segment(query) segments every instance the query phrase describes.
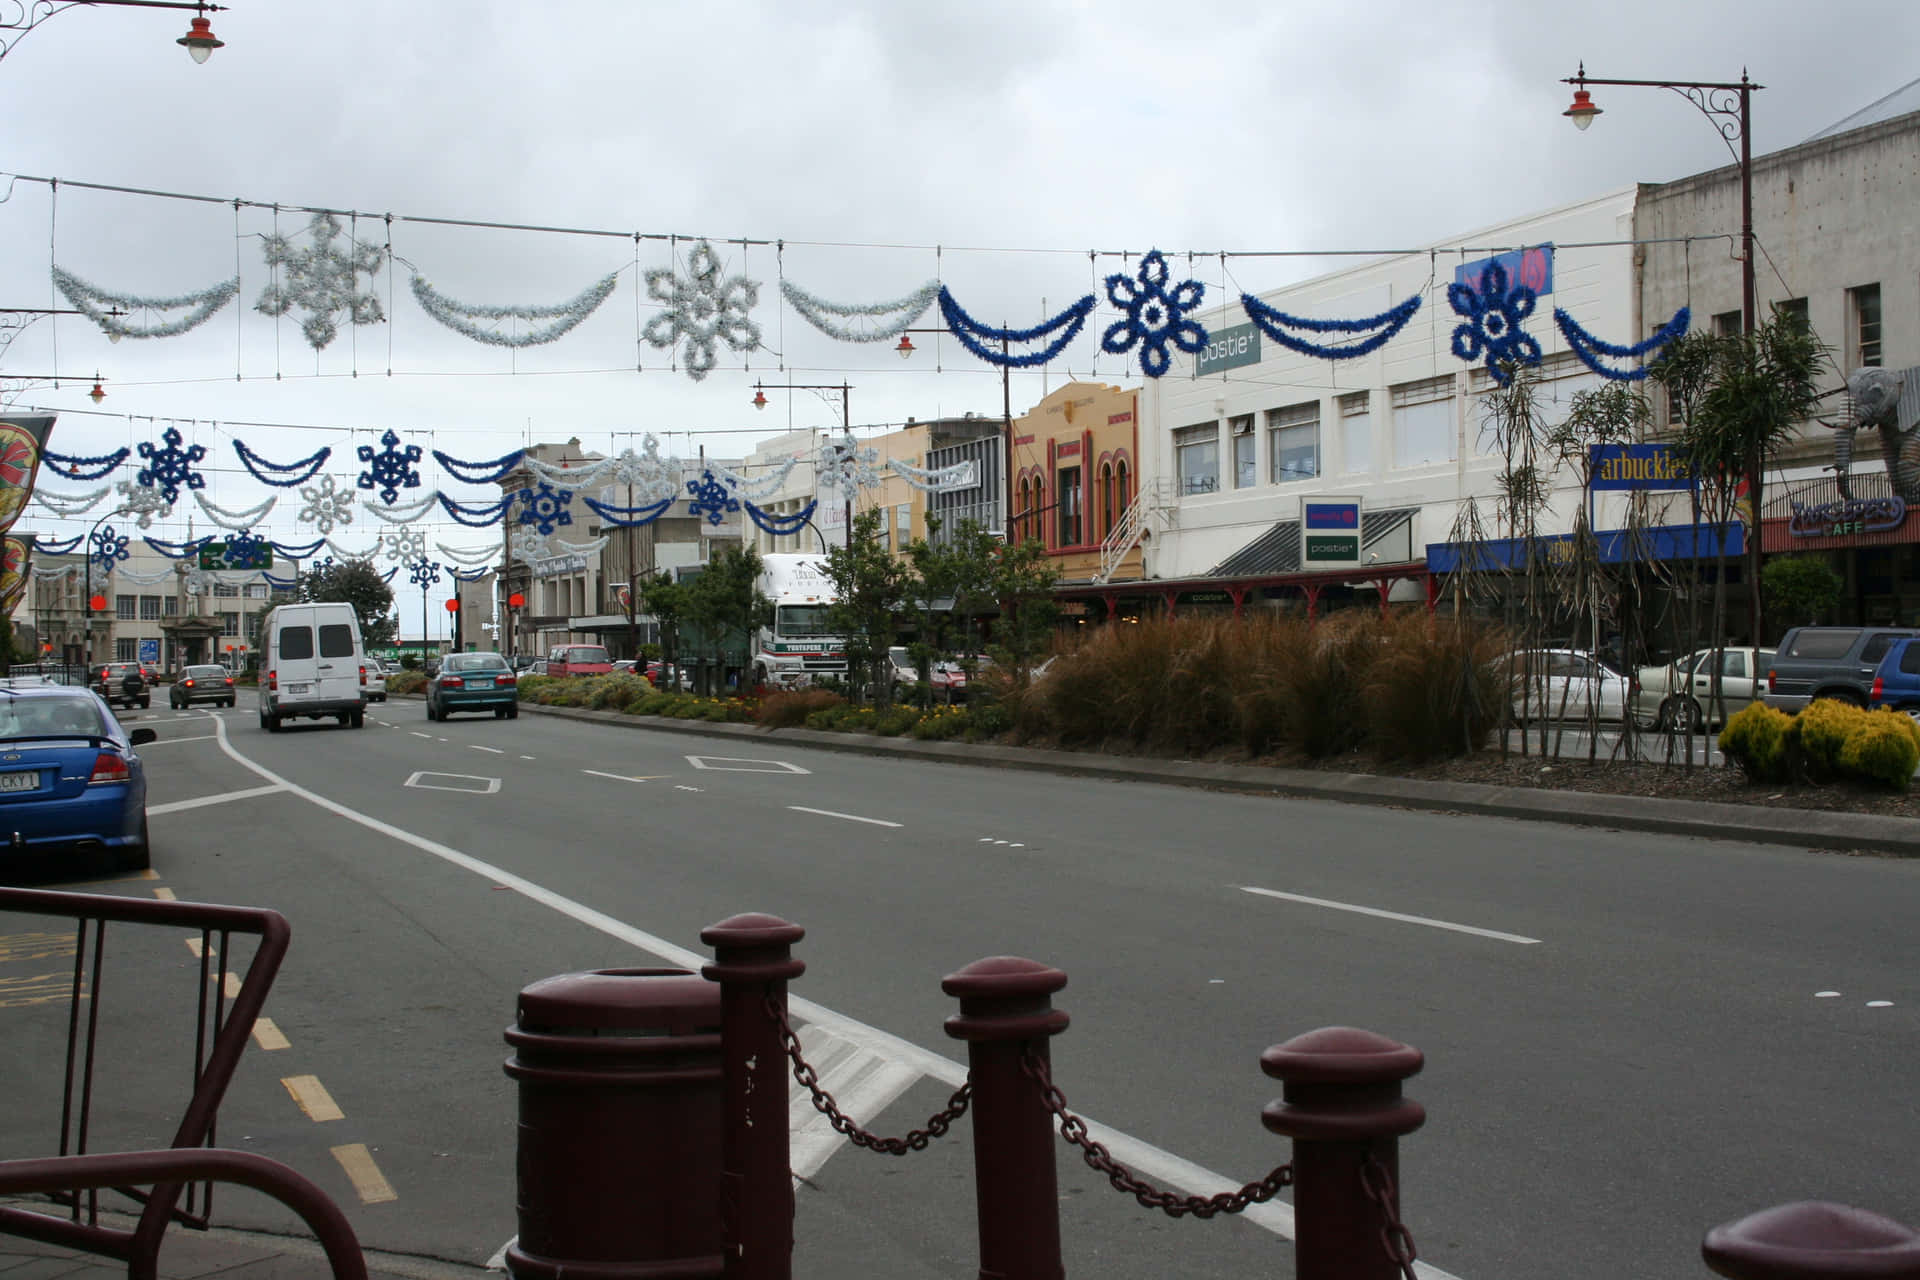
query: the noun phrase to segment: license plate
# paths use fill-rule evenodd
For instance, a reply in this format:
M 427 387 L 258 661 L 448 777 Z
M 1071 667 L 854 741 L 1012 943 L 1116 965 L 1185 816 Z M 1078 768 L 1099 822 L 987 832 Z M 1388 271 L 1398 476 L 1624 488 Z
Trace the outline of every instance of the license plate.
M 286 690 L 290 694 L 304 694 L 309 692 L 311 686 L 307 683 L 289 683 Z
M 0 793 L 26 792 L 37 790 L 40 779 L 38 771 L 0 773 Z
M 494 682 L 490 679 L 476 679 L 468 681 L 468 687 L 474 689 L 491 689 Z

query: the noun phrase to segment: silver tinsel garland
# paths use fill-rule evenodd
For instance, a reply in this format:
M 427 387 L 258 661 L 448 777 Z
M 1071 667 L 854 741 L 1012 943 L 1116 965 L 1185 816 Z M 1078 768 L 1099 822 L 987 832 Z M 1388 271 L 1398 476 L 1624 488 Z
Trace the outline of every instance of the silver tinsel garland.
M 621 490 L 631 486 L 635 504 L 648 504 L 678 495 L 686 464 L 676 456 L 660 457 L 658 439 L 648 433 L 639 454 L 629 448 L 614 456 L 575 466 L 562 466 L 527 457 L 524 464 L 539 479 L 562 491 L 610 486 Z
M 499 553 L 500 549 L 498 544 L 487 544 L 473 548 L 455 548 L 443 543 L 436 543 L 435 548 L 445 560 L 457 566 L 466 567 L 490 564 Z
M 965 461 L 941 468 L 928 470 L 897 460 L 890 460 L 888 465 L 914 489 L 929 493 L 943 492 L 950 488 L 977 482 L 977 469 L 973 461 Z
M 78 494 L 61 494 L 36 487 L 32 494 L 32 500 L 57 516 L 77 516 L 89 512 L 114 490 L 111 485 L 103 485 L 96 489 Z
M 487 306 L 460 302 L 437 292 L 425 278 L 417 274 L 411 278 L 412 292 L 424 311 L 442 324 L 478 342 L 505 347 L 525 347 L 553 342 L 581 323 L 606 300 L 617 284 L 618 274 L 610 274 L 567 302 L 544 307 L 522 306 Z M 550 320 L 554 323 L 518 334 L 483 328 L 474 321 L 513 319 L 531 321 Z
M 139 339 L 177 336 L 197 327 L 220 310 L 239 293 L 239 281 L 237 277 L 202 291 L 169 297 L 146 297 L 109 292 L 54 265 L 51 269 L 53 282 L 70 302 L 112 338 L 129 337 Z M 193 308 L 186 315 L 167 323 L 143 326 L 130 325 L 125 315 L 108 314 L 107 307 L 128 313 L 143 311 L 171 310 L 181 307 Z
M 610 542 L 610 537 L 604 535 L 584 543 L 573 543 L 555 537 L 553 544 L 565 554 L 584 556 L 592 555 L 605 547 Z
M 863 343 L 886 341 L 902 334 L 928 310 L 939 294 L 940 282 L 934 279 L 907 296 L 889 301 L 867 304 L 841 304 L 820 298 L 788 280 L 782 280 L 781 289 L 787 300 L 802 317 L 822 332 L 841 341 Z M 877 321 L 879 317 L 891 317 L 882 323 L 857 323 Z
M 401 525 L 414 523 L 420 519 L 438 503 L 438 493 L 434 492 L 413 503 L 385 505 L 369 503 L 363 504 L 365 510 L 389 524 Z
M 278 495 L 271 496 L 254 508 L 241 512 L 231 511 L 212 503 L 199 491 L 193 495 L 201 508 L 214 523 L 228 530 L 238 532 L 250 529 L 269 513 L 278 502 Z
M 762 501 L 778 492 L 799 461 L 799 456 L 795 455 L 786 460 L 777 470 L 759 478 L 751 480 L 728 468 L 715 464 L 713 470 L 744 499 L 757 502 Z
M 757 304 L 759 284 L 740 275 L 720 279 L 721 263 L 708 241 L 701 239 L 688 257 L 686 276 L 680 276 L 676 266 L 650 269 L 645 275 L 649 296 L 666 308 L 643 329 L 643 338 L 656 348 L 667 349 L 684 340 L 686 348 L 686 370 L 691 380 L 700 381 L 717 365 L 715 341 L 723 341 L 735 352 L 748 352 L 759 346 L 762 332 L 747 314 Z

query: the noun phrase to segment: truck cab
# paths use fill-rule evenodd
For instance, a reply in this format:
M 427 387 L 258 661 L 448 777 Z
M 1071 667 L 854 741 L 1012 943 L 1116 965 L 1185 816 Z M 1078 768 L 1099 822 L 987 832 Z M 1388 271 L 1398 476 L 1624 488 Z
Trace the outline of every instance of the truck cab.
M 804 687 L 819 676 L 846 677 L 845 639 L 828 624 L 829 611 L 838 598 L 834 583 L 827 573 L 824 556 L 776 553 L 765 555 L 757 588 L 772 604 L 769 622 L 755 631 L 752 678 L 757 685 L 783 689 Z

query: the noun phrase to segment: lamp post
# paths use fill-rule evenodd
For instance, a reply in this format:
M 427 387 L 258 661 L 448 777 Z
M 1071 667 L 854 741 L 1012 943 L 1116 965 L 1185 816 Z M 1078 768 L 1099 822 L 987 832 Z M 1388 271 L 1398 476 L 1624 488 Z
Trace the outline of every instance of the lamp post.
M 841 399 L 844 432 L 850 435 L 850 386 L 845 383 L 834 385 L 790 384 L 764 384 L 756 381 L 753 405 L 757 410 L 763 410 L 769 402 L 763 392 L 768 389 L 793 391 L 800 390 L 822 393 L 838 392 Z M 850 547 L 852 534 L 853 494 L 849 489 L 845 495 L 844 512 L 844 535 Z M 823 555 L 826 550 L 824 534 L 814 525 L 815 534 L 820 538 Z
M 1576 76 L 1561 81 L 1575 86 L 1574 102 L 1563 112 L 1583 133 L 1603 110 L 1592 102 L 1589 85 L 1663 88 L 1688 100 L 1719 133 L 1737 162 L 1740 177 L 1741 227 L 1742 333 L 1751 334 L 1756 326 L 1755 250 L 1753 225 L 1750 105 L 1752 92 L 1765 87 L 1750 80 L 1744 68 L 1739 82 L 1698 82 L 1597 78 L 1586 75 L 1583 60 Z M 1749 450 L 1746 468 L 1752 518 L 1746 550 L 1750 630 L 1749 644 L 1762 644 L 1759 584 L 1760 550 L 1759 526 L 1763 480 L 1764 458 L 1757 442 Z
M 92 592 L 92 569 L 96 555 L 106 560 L 105 569 L 110 583 L 114 563 L 126 557 L 126 537 L 115 535 L 111 526 L 107 526 L 103 535 L 101 527 L 108 520 L 125 513 L 124 508 L 118 508 L 104 514 L 93 522 L 84 545 L 86 549 L 84 564 L 83 609 L 83 660 L 89 671 L 93 662 L 92 638 L 93 630 L 94 598 Z
M 225 6 L 193 0 L 71 0 L 67 3 L 54 4 L 49 0 L 33 0 L 12 5 L 18 15 L 0 22 L 0 59 L 4 58 L 26 34 L 54 15 L 75 7 L 98 7 L 102 6 L 193 10 L 196 15 L 190 22 L 189 31 L 174 42 L 186 48 L 196 65 L 205 63 L 215 49 L 223 47 L 225 42 L 214 36 L 207 13 L 225 11 Z
M 430 588 L 441 580 L 440 565 L 423 555 L 409 566 L 409 579 L 422 588 L 422 666 L 425 666 L 428 644 L 428 597 Z
M 1012 490 L 1014 478 L 1015 448 L 1011 417 L 1010 380 L 1010 365 L 1007 361 L 1009 342 L 1003 338 L 1001 342 L 1003 360 L 1000 364 L 1003 395 L 1004 474 L 1003 479 L 1003 536 L 1010 546 L 1013 542 L 1014 516 Z M 904 360 L 910 359 L 917 350 L 910 337 L 912 333 L 940 333 L 946 330 L 911 328 L 902 331 L 900 342 L 892 349 Z M 1021 513 L 1023 517 L 1033 513 Z

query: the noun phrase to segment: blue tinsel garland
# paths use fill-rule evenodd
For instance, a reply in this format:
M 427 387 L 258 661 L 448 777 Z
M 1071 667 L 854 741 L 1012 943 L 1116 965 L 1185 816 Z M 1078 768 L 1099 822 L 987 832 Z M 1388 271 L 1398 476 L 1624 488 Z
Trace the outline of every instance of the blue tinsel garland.
M 509 495 L 493 503 L 485 504 L 474 504 L 460 503 L 442 493 L 437 495 L 440 505 L 454 521 L 467 527 L 480 528 L 499 524 L 514 499 L 514 495 Z
M 786 516 L 772 515 L 751 502 L 745 502 L 744 508 L 750 520 L 759 528 L 775 536 L 785 536 L 793 534 L 808 526 L 818 505 L 817 498 L 799 512 Z
M 131 448 L 123 447 L 109 454 L 92 457 L 78 457 L 47 451 L 42 452 L 42 461 L 55 474 L 77 481 L 88 481 L 104 478 L 115 470 L 131 456 Z
M 1163 255 L 1155 248 L 1142 258 L 1137 274 L 1138 285 L 1122 273 L 1107 276 L 1105 283 L 1109 300 L 1126 315 L 1107 329 L 1101 338 L 1101 349 L 1110 354 L 1124 354 L 1140 343 L 1140 366 L 1146 377 L 1163 377 L 1170 365 L 1169 342 L 1184 352 L 1197 353 L 1206 345 L 1207 331 L 1185 316 L 1200 306 L 1206 288 L 1200 281 L 1189 279 L 1168 291 L 1169 271 Z
M 312 455 L 289 464 L 278 464 L 260 457 L 241 441 L 235 438 L 233 446 L 243 465 L 253 477 L 272 487 L 289 488 L 299 486 L 312 478 L 331 456 L 331 447 L 323 447 Z
M 296 588 L 298 584 L 298 578 L 280 578 L 263 570 L 259 576 L 271 587 L 277 589 L 288 590 Z
M 1089 294 L 1047 321 L 1030 329 L 993 329 L 981 324 L 968 314 L 943 285 L 939 295 L 941 311 L 949 329 L 967 350 L 989 363 L 1005 367 L 1032 367 L 1048 362 L 1077 336 L 1095 305 L 1095 297 Z M 982 344 L 980 339 L 1009 343 L 1032 341 L 1052 334 L 1063 329 L 1044 349 L 1028 355 L 1020 355 L 994 350 Z
M 1595 353 L 1623 359 L 1636 359 L 1665 346 L 1685 335 L 1690 326 L 1690 309 L 1682 306 L 1667 325 L 1639 344 L 1624 346 L 1604 342 L 1588 332 L 1563 309 L 1555 308 L 1554 318 L 1569 347 L 1587 367 L 1604 378 L 1619 381 L 1640 381 L 1648 376 L 1652 365 L 1637 365 L 1623 371 L 1600 364 Z
M 583 495 L 582 500 L 584 505 L 611 527 L 638 527 L 652 522 L 667 512 L 677 499 L 672 496 L 655 503 L 632 507 L 615 506 Z
M 212 535 L 177 543 L 146 537 L 142 540 L 152 549 L 167 558 L 178 560 L 189 558 L 197 553 L 200 548 L 213 540 Z
M 432 451 L 433 458 L 453 477 L 466 483 L 483 484 L 495 483 L 503 478 L 519 464 L 524 456 L 524 451 L 518 450 L 496 459 L 479 462 L 472 462 L 452 457 L 446 453 L 437 449 Z
M 1272 307 L 1251 294 L 1243 293 L 1241 300 L 1247 315 L 1264 334 L 1283 346 L 1304 355 L 1331 360 L 1353 359 L 1369 354 L 1395 337 L 1422 305 L 1422 296 L 1416 294 L 1387 311 L 1374 316 L 1352 320 L 1321 320 L 1295 316 Z M 1320 333 L 1370 333 L 1368 337 L 1349 343 L 1320 344 L 1295 336 L 1289 329 Z
M 328 540 L 324 537 L 304 546 L 296 546 L 276 541 L 272 543 L 274 550 L 287 559 L 297 562 L 302 561 L 314 555 L 325 546 Z
M 486 567 L 470 570 L 461 570 L 449 567 L 448 571 L 451 577 L 459 582 L 470 583 L 480 581 L 495 571 Z
M 36 542 L 35 551 L 42 556 L 64 556 L 76 551 L 85 535 L 75 535 L 64 542 L 50 542 L 46 541 Z
M 1537 292 L 1524 284 L 1509 288 L 1507 273 L 1497 260 L 1481 273 L 1477 290 L 1455 282 L 1448 286 L 1449 306 L 1467 321 L 1453 329 L 1451 349 L 1456 357 L 1468 363 L 1482 360 L 1489 374 L 1503 387 L 1512 381 L 1506 364 L 1538 366 L 1544 357 L 1538 341 L 1521 328 L 1522 322 L 1531 315 L 1537 302 Z

